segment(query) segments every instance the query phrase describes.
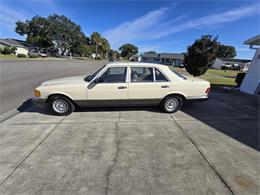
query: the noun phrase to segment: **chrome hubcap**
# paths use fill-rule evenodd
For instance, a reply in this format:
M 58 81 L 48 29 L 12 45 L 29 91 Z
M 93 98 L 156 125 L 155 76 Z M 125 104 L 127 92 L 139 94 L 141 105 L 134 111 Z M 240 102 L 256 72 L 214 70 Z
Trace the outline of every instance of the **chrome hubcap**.
M 55 112 L 60 113 L 65 113 L 67 112 L 69 107 L 67 102 L 61 99 L 58 99 L 54 101 L 52 105 L 52 109 L 53 108 Z
M 172 99 L 168 99 L 168 101 L 166 103 L 166 109 L 172 111 L 178 108 L 179 104 L 179 101 L 175 98 L 170 98 Z

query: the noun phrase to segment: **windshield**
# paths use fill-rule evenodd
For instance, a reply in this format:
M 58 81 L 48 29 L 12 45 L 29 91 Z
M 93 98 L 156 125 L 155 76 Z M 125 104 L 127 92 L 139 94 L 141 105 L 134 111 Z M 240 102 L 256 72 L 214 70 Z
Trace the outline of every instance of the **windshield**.
M 89 82 L 102 70 L 105 66 L 106 65 L 103 66 L 94 73 L 92 75 L 88 75 L 85 79 L 85 81 Z
M 170 70 L 179 77 L 185 80 L 188 79 L 179 73 L 175 71 L 171 68 L 169 67 Z

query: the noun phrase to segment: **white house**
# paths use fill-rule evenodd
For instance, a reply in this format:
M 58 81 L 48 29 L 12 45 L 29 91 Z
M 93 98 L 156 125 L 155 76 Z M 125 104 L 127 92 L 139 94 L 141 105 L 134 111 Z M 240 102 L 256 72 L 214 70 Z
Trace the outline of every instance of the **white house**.
M 1 48 L 6 47 L 16 47 L 17 49 L 15 54 L 17 55 L 18 54 L 23 54 L 28 55 L 29 50 L 30 46 L 29 44 L 24 41 L 13 39 L 0 39 L 0 46 Z
M 216 58 L 216 61 L 215 59 L 213 66 L 212 64 L 212 68 L 217 69 L 221 69 L 222 65 L 223 66 L 230 69 L 244 69 L 246 65 L 248 69 L 248 67 L 250 64 L 251 60 L 243 59 L 227 58 Z
M 166 65 L 175 66 L 182 66 L 182 64 L 184 60 L 184 54 L 176 53 L 163 53 L 159 54 L 154 52 L 145 52 L 141 57 L 141 61 L 144 62 L 157 63 Z
M 252 61 L 250 66 L 246 74 L 240 87 L 240 90 L 247 93 L 260 95 L 260 46 L 260 35 L 258 35 L 256 36 L 251 38 L 245 41 L 244 44 L 249 45 L 251 49 L 255 49 L 255 54 Z

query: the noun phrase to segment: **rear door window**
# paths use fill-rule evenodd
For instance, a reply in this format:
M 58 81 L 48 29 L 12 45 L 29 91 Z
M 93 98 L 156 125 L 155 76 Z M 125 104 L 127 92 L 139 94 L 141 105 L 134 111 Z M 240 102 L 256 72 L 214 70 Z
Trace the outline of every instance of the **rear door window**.
M 155 68 L 155 81 L 158 82 L 168 82 L 168 80 L 164 75 L 164 74 L 159 71 L 159 70 Z
M 132 67 L 131 70 L 131 82 L 136 82 L 134 83 L 143 82 L 154 82 L 153 72 L 153 68 L 145 67 Z

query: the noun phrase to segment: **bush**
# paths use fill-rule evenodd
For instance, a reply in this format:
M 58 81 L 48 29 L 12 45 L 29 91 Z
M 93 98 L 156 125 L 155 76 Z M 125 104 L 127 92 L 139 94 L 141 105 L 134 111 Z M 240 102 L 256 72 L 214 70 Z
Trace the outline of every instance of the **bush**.
M 235 79 L 235 81 L 240 88 L 240 84 L 241 85 L 246 73 L 238 73 Z
M 227 70 L 227 67 L 225 66 L 221 66 L 221 70 Z
M 4 47 L 2 53 L 3 54 L 7 55 L 10 54 L 11 54 L 11 48 L 9 47 Z
M 24 54 L 19 53 L 18 55 L 17 53 L 17 57 L 20 58 L 24 58 L 28 57 Z
M 3 49 L 0 47 L 0 54 L 2 54 Z
M 10 50 L 12 54 L 15 54 L 17 49 L 16 47 L 11 47 Z

